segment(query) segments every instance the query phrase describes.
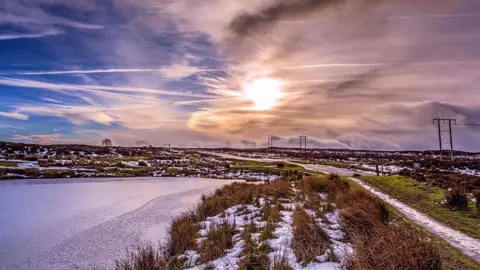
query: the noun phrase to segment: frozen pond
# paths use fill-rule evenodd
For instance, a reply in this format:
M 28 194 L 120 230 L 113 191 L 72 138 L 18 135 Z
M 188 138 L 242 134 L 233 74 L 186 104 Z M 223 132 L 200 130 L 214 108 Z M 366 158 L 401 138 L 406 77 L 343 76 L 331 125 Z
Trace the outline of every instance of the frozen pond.
M 0 181 L 0 269 L 90 269 L 96 266 L 97 269 L 112 268 L 115 258 L 121 258 L 125 253 L 126 248 L 144 241 L 150 241 L 156 243 L 165 237 L 165 228 L 172 217 L 196 205 L 203 193 L 207 193 L 231 181 L 196 178 L 135 178 L 131 179 L 84 179 Z

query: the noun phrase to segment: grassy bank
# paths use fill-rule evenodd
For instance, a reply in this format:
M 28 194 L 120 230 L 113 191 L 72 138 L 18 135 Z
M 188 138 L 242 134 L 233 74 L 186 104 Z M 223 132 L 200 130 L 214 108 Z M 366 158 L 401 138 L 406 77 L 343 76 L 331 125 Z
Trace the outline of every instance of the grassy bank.
M 409 225 L 414 227 L 418 230 L 420 230 L 429 235 L 433 242 L 434 240 L 435 245 L 439 247 L 439 251 L 443 264 L 443 269 L 478 269 L 480 270 L 480 266 L 474 261 L 453 247 L 448 243 L 439 237 L 428 232 L 411 221 L 399 212 L 394 209 L 390 208 L 390 211 L 399 218 L 404 220 L 402 222 L 408 223 Z M 355 182 L 350 180 L 346 177 L 343 177 L 344 180 L 349 182 L 352 187 L 366 191 L 364 188 Z
M 0 161 L 0 166 L 7 167 L 16 167 L 18 166 L 18 162 L 8 161 Z
M 344 267 L 350 269 L 439 269 L 450 264 L 442 260 L 438 246 L 422 231 L 415 228 L 391 212 L 387 205 L 362 189 L 352 185 L 336 176 L 311 176 L 298 180 L 279 180 L 268 183 L 254 185 L 242 183 L 235 183 L 216 190 L 213 194 L 203 197 L 196 209 L 181 215 L 172 221 L 165 246 L 158 250 L 148 247 L 143 247 L 131 253 L 125 259 L 117 261 L 117 269 L 181 269 L 192 267 L 203 269 L 290 269 L 306 266 L 314 267 Z
M 388 194 L 392 197 L 416 209 L 421 211 L 439 221 L 470 236 L 480 239 L 480 220 L 476 211 L 475 204 L 470 201 L 468 209 L 457 209 L 447 207 L 440 202 L 445 201 L 445 189 L 430 186 L 424 182 L 420 182 L 400 176 L 365 176 L 361 178 L 371 185 Z

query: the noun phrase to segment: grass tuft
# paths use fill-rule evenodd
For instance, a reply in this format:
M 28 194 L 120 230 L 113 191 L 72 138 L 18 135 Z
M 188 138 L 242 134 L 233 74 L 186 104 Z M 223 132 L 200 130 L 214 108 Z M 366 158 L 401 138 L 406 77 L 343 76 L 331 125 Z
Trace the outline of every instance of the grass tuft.
M 317 256 L 324 254 L 331 244 L 328 236 L 320 227 L 315 220 L 315 219 L 306 214 L 304 210 L 296 209 L 293 215 L 293 220 L 292 224 L 293 228 L 293 235 L 292 248 L 299 262 L 305 265 L 315 260 Z
M 136 247 L 133 251 L 127 251 L 127 255 L 124 259 L 115 261 L 115 269 L 118 270 L 166 270 L 168 265 L 168 260 L 166 255 L 165 250 L 156 250 L 150 243 L 149 245 Z
M 201 244 L 199 248 L 200 257 L 199 261 L 202 263 L 206 263 L 222 257 L 226 255 L 225 250 L 233 248 L 233 240 L 232 238 L 235 233 L 235 224 L 230 224 L 226 221 L 222 223 L 215 226 L 209 230 L 205 240 Z
M 198 248 L 195 240 L 197 233 L 199 229 L 198 222 L 196 215 L 194 211 L 188 211 L 173 219 L 169 226 L 167 230 L 169 237 L 167 241 L 167 251 L 169 256 L 172 257 L 183 254 L 187 250 L 192 250 Z

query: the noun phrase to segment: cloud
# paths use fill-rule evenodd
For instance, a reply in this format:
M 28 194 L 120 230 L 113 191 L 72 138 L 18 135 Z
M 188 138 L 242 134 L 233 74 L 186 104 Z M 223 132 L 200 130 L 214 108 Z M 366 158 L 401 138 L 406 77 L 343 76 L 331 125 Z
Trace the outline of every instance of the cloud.
M 346 134 L 333 138 L 327 138 L 307 137 L 307 147 L 310 148 L 335 149 L 351 149 L 374 150 L 399 150 L 402 148 L 400 146 L 387 140 L 380 139 L 375 137 L 367 137 L 360 134 L 350 133 L 351 134 Z M 299 137 L 288 137 L 286 138 L 280 138 L 274 141 L 274 146 L 276 147 L 299 148 Z M 267 143 L 261 144 L 265 147 L 267 147 Z
M 229 27 L 231 31 L 237 35 L 242 36 L 250 34 L 266 29 L 279 20 L 304 16 L 306 14 L 314 12 L 318 9 L 322 9 L 334 4 L 344 3 L 344 0 L 305 0 L 283 1 L 279 0 L 274 3 L 273 4 L 253 13 L 243 13 L 233 19 L 230 23 Z
M 172 90 L 166 90 L 147 88 L 140 87 L 120 86 L 85 85 L 73 84 L 50 83 L 32 80 L 26 80 L 16 79 L 12 78 L 0 77 L 0 85 L 4 85 L 17 87 L 30 88 L 38 88 L 54 90 L 77 90 L 101 93 L 110 94 L 106 91 L 119 92 L 130 92 L 163 95 L 190 97 L 211 98 L 216 96 L 209 95 L 190 93 Z M 138 98 L 142 98 L 140 95 Z
M 28 115 L 16 112 L 4 112 L 0 111 L 0 116 L 7 117 L 7 118 L 11 118 L 19 120 L 28 120 L 29 118 L 29 116 Z
M 59 35 L 63 33 L 62 31 L 52 30 L 50 30 L 50 31 L 38 33 L 26 34 L 0 34 L 0 40 L 22 39 L 34 38 L 38 38 L 52 36 Z
M 103 69 L 81 70 L 63 70 L 41 71 L 16 72 L 12 74 L 21 75 L 61 75 L 84 74 L 88 74 L 123 73 L 152 73 L 157 72 L 162 74 L 165 78 L 173 80 L 181 79 L 199 73 L 214 71 L 219 71 L 215 69 L 203 69 L 198 67 L 185 65 L 181 64 L 175 64 L 168 67 L 159 68 L 155 69 L 149 68 L 112 69 Z
M 0 128 L 9 129 L 24 129 L 22 128 L 17 126 L 11 125 L 6 125 L 0 124 Z
M 413 15 L 405 16 L 397 16 L 391 17 L 388 19 L 399 20 L 418 19 L 439 19 L 450 18 L 465 17 L 480 16 L 480 13 L 451 13 L 449 14 L 437 14 L 425 15 L 421 15 L 411 16 Z
M 13 10 L 1 11 L 0 19 L 21 28 L 22 33 L 42 33 L 50 29 L 64 30 L 65 36 L 77 34 L 74 39 L 89 64 L 75 62 L 63 48 L 70 48 L 70 43 L 53 44 L 44 53 L 61 60 L 49 69 L 4 72 L 9 78 L 0 78 L 0 85 L 15 87 L 24 94 L 36 89 L 49 90 L 59 94 L 58 102 L 23 102 L 11 105 L 15 112 L 23 115 L 54 116 L 66 119 L 81 129 L 94 122 L 120 144 L 127 145 L 139 138 L 153 144 L 223 146 L 233 142 L 266 141 L 268 135 L 275 134 L 282 138 L 277 144 L 297 148 L 299 135 L 308 135 L 311 147 L 383 149 L 414 148 L 435 148 L 435 130 L 431 118 L 446 115 L 463 121 L 480 122 L 476 100 L 480 100 L 477 71 L 480 64 L 480 45 L 474 25 L 480 24 L 480 16 L 475 16 L 478 6 L 468 0 L 455 3 L 428 0 L 407 2 L 398 0 L 373 1 L 297 0 L 182 0 L 165 2 L 124 0 L 113 6 L 96 1 L 79 0 L 74 3 L 42 0 L 34 3 L 20 2 Z M 243 89 L 246 82 L 265 77 L 283 81 L 282 88 L 283 95 L 271 109 L 261 112 L 253 110 L 254 102 L 244 96 Z M 472 127 L 455 126 L 455 146 L 464 149 L 478 147 L 475 141 L 478 137 Z M 73 11 L 70 18 L 67 14 L 55 14 L 38 6 L 52 3 Z
M 11 139 L 15 141 L 32 141 L 37 144 L 43 144 L 48 143 L 55 140 L 59 138 L 60 136 L 59 134 L 55 134 L 37 135 L 23 135 L 15 134 Z
M 5 6 L 0 12 L 0 23 L 8 23 L 26 27 L 51 26 L 53 25 L 88 30 L 96 30 L 104 28 L 104 26 L 100 25 L 82 22 L 52 13 L 46 12 L 46 7 L 58 5 L 55 1 L 37 1 L 35 2 L 18 2 L 14 4 Z M 76 9 L 85 7 L 70 5 L 70 8 L 74 7 Z
M 142 140 L 136 140 L 135 142 L 134 140 L 134 145 L 139 146 L 149 146 L 150 144 L 149 142 Z

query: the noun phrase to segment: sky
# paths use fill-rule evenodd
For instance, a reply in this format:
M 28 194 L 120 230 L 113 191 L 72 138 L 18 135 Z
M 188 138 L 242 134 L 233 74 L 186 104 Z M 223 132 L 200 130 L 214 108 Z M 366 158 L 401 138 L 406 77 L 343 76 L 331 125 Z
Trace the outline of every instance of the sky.
M 68 1 L 46 0 L 0 0 L 0 140 L 44 144 L 100 144 L 103 138 L 110 138 L 115 145 L 199 147 L 250 147 L 253 141 L 260 147 L 266 146 L 268 134 L 276 136 L 275 146 L 298 147 L 300 135 L 308 136 L 308 147 L 388 150 L 421 150 L 438 148 L 438 132 L 432 118 L 455 118 L 458 125 L 453 126 L 454 149 L 480 152 L 480 126 L 466 125 L 480 123 L 480 2 L 473 0 L 133 0 L 84 0 Z M 443 132 L 449 127 L 441 125 Z

